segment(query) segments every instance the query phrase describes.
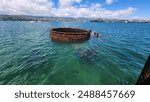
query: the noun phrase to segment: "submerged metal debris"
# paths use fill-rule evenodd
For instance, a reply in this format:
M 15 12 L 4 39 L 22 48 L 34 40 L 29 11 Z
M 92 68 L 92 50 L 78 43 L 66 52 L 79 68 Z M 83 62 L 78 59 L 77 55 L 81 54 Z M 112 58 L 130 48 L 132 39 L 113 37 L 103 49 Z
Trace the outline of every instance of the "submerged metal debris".
M 87 62 L 91 62 L 95 61 L 97 57 L 97 53 L 96 49 L 83 49 L 85 50 L 81 49 L 79 50 L 77 50 L 75 54 L 77 57 L 83 61 Z

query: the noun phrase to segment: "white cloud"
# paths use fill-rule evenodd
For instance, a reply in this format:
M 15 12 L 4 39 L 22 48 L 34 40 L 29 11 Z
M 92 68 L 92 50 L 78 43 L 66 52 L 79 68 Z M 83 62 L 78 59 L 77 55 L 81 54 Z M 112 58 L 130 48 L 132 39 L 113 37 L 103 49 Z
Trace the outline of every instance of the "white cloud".
M 122 10 L 118 10 L 114 11 L 104 10 L 103 16 L 109 18 L 119 18 L 126 17 L 132 14 L 136 11 L 136 9 L 131 7 L 127 7 L 129 8 Z
M 27 14 L 31 15 L 29 14 L 34 15 L 42 15 L 49 14 L 53 4 L 47 0 L 0 0 L 0 13 L 15 14 L 23 14 L 27 15 L 25 14 L 29 15 Z
M 80 3 L 82 1 L 80 0 L 59 0 L 59 6 L 62 7 L 66 7 L 74 5 L 72 4 L 75 3 Z
M 115 0 L 106 0 L 106 4 L 110 5 L 111 4 L 117 1 Z
M 3 14 L 10 14 L 25 15 L 29 15 L 46 16 L 50 16 L 67 17 L 85 17 L 90 18 L 88 17 L 96 18 L 100 17 L 107 18 L 115 18 L 126 17 L 134 13 L 136 9 L 131 7 L 125 8 L 127 9 L 119 10 L 106 10 L 105 7 L 104 9 L 100 3 L 90 4 L 81 4 L 81 1 L 83 0 L 59 0 L 58 5 L 56 6 L 54 6 L 54 2 L 51 1 L 53 0 L 0 0 L 0 13 Z M 74 3 L 77 3 L 78 5 L 79 6 L 74 6 Z

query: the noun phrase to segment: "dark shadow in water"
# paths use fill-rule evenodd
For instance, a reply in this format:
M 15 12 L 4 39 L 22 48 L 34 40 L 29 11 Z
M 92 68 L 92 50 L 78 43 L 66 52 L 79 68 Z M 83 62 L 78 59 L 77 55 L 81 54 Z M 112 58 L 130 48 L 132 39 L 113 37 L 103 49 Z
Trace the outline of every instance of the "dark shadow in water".
M 76 52 L 74 54 L 75 57 L 81 60 L 81 61 L 86 63 L 87 64 L 91 64 L 95 62 L 97 57 L 98 51 L 97 53 L 96 49 L 80 49 L 76 50 Z

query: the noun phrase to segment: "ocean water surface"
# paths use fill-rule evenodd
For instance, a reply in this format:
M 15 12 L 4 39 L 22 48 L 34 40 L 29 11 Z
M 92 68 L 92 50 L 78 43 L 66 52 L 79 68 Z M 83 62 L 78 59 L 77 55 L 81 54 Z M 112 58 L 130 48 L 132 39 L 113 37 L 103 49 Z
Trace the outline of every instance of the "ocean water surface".
M 25 84 L 34 85 L 38 84 L 43 85 L 43 84 L 50 85 L 73 85 L 71 84 L 80 85 L 114 85 L 135 84 L 140 74 L 150 52 L 150 24 L 138 23 L 107 23 L 85 22 L 43 22 L 35 23 L 15 21 L 0 21 L 0 84 L 9 84 L 18 85 Z M 99 38 L 92 35 L 88 41 L 73 43 L 69 43 L 55 42 L 50 39 L 49 34 L 49 30 L 55 27 L 79 27 L 83 29 L 87 29 L 91 30 L 95 32 L 99 32 L 100 34 Z M 81 51 L 89 55 L 90 56 L 81 57 Z M 94 56 L 91 55 L 94 53 Z

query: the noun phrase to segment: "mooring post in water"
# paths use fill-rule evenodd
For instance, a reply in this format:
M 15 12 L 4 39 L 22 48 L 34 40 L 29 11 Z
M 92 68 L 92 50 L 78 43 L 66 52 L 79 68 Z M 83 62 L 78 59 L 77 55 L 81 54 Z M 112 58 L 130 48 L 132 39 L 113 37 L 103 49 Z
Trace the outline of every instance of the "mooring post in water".
M 97 33 L 96 37 L 99 37 L 99 33 Z
M 98 38 L 99 37 L 99 33 L 95 32 L 94 31 L 94 36 L 96 36 Z
M 139 78 L 136 84 L 139 85 L 150 85 L 150 54 L 145 65 Z

